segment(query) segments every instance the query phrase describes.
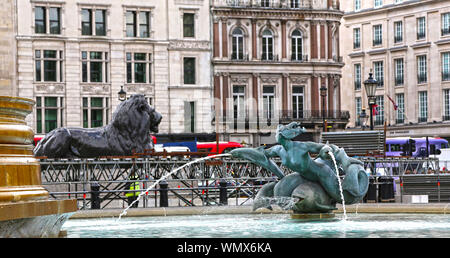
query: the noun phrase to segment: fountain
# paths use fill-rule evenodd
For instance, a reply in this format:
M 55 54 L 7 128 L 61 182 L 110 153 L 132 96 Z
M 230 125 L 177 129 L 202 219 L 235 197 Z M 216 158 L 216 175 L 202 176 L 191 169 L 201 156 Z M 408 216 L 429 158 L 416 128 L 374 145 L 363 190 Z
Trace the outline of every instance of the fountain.
M 62 225 L 77 209 L 76 200 L 50 200 L 48 191 L 41 184 L 41 173 L 39 161 L 33 155 L 33 140 L 34 134 L 31 128 L 26 125 L 25 118 L 32 110 L 35 101 L 29 99 L 16 97 L 0 96 L 0 194 L 0 237 L 58 237 Z
M 368 178 L 363 167 L 363 163 L 358 160 L 348 157 L 344 150 L 334 145 L 309 142 L 292 141 L 293 138 L 307 131 L 296 122 L 285 125 L 279 125 L 276 132 L 276 137 L 278 144 L 267 150 L 263 147 L 255 148 L 242 148 L 233 150 L 229 153 L 235 158 L 245 159 L 266 169 L 276 175 L 281 180 L 264 185 L 254 200 L 253 209 L 264 208 L 272 209 L 272 204 L 277 204 L 285 209 L 291 209 L 293 213 L 292 218 L 334 218 L 332 211 L 336 209 L 336 203 L 342 203 L 345 210 L 345 204 L 354 204 L 362 200 L 368 189 Z M 295 172 L 286 176 L 270 157 L 280 157 L 283 165 Z M 286 198 L 291 198 L 296 202 L 292 205 L 285 205 Z M 345 174 L 342 184 L 339 178 L 340 170 Z M 316 159 L 311 158 L 310 153 L 318 154 Z

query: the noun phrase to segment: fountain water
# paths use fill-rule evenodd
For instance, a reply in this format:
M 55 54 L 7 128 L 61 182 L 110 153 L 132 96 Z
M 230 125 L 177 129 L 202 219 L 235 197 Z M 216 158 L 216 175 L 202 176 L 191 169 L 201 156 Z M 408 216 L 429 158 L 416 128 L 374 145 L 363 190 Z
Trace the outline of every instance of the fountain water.
M 346 212 L 345 201 L 344 197 L 343 192 L 341 181 L 339 176 L 339 172 L 336 161 L 334 154 L 331 152 L 329 152 L 331 158 L 334 164 L 335 168 L 336 176 L 338 181 L 342 203 L 343 208 L 344 220 L 347 220 L 347 216 Z
M 185 167 L 198 162 L 209 159 L 226 156 L 231 156 L 231 154 L 218 154 L 216 155 L 208 156 L 196 159 L 185 164 L 173 170 L 159 179 L 157 180 L 151 185 L 143 192 L 141 192 L 135 200 L 126 208 L 125 208 L 119 216 L 118 220 L 120 220 L 122 216 L 127 214 L 128 209 L 133 206 L 136 202 L 140 200 L 141 196 L 145 195 L 146 194 L 152 189 L 160 182 L 165 179 L 174 174 Z

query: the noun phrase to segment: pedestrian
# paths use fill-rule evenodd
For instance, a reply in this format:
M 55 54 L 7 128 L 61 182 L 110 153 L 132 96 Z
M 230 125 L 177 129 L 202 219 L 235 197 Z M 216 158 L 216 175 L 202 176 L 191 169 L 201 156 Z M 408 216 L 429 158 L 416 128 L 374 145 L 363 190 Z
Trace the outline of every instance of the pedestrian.
M 130 182 L 127 182 L 125 186 L 125 189 L 129 190 L 127 191 L 126 191 L 125 195 L 127 198 L 128 205 L 132 207 L 129 208 L 137 208 L 138 206 L 139 201 L 135 201 L 138 197 L 140 193 L 140 191 L 135 191 L 140 189 L 139 177 L 133 173 L 132 173 L 129 178 Z

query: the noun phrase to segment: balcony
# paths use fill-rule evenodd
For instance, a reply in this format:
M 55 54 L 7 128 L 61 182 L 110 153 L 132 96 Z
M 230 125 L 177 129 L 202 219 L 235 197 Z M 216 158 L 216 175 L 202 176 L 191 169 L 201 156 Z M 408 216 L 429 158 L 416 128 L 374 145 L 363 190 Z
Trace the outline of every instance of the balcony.
M 292 54 L 291 57 L 291 61 L 296 62 L 307 62 L 308 60 L 308 55 Z
M 331 110 L 303 110 L 297 111 L 289 110 L 281 111 L 280 118 L 280 123 L 288 123 L 294 121 L 309 121 L 320 120 L 327 119 L 325 120 L 347 121 L 350 117 L 349 111 Z
M 322 124 L 324 119 L 328 121 L 328 123 L 336 123 L 347 124 L 350 117 L 349 111 L 331 110 L 327 110 L 323 111 L 319 110 L 302 110 L 298 111 L 288 110 L 284 110 L 273 113 L 273 117 L 268 118 L 264 116 L 263 112 L 259 112 L 259 117 L 254 114 L 250 114 L 250 112 L 246 112 L 242 117 L 235 118 L 233 110 L 227 110 L 228 116 L 219 118 L 218 120 L 221 125 L 226 125 L 226 130 L 237 131 L 256 131 L 265 129 L 268 130 L 276 130 L 278 124 L 287 124 L 296 121 L 305 124 Z
M 313 6 L 313 0 L 214 0 L 214 6 L 241 7 L 249 7 L 272 8 L 295 9 L 311 9 Z M 336 1 L 333 1 L 333 8 L 337 10 L 337 5 Z
M 418 122 L 420 123 L 427 122 L 427 117 L 418 117 Z
M 231 60 L 234 61 L 249 61 L 249 55 L 247 54 L 244 55 L 243 53 L 238 53 L 240 54 L 234 53 L 232 53 L 231 56 Z

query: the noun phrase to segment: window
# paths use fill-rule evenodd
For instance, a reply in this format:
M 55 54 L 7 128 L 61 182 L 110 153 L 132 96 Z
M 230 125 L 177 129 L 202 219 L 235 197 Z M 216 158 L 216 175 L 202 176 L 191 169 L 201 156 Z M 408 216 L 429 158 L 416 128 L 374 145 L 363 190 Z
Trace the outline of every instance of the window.
M 36 97 L 36 133 L 40 134 L 44 133 L 48 133 L 54 129 L 61 127 L 63 127 L 63 112 L 64 102 L 63 104 L 64 98 L 62 97 L 44 97 L 38 96 L 40 97 Z
M 300 8 L 300 0 L 290 0 L 290 7 L 293 8 Z
M 303 59 L 303 46 L 302 33 L 298 30 L 294 30 L 292 33 L 291 41 L 292 45 L 292 53 L 291 60 L 294 61 L 302 61 Z
M 262 36 L 262 60 L 268 61 L 273 60 L 273 35 L 271 31 L 267 29 L 263 31 Z
M 126 69 L 127 83 L 151 83 L 151 54 L 143 53 L 134 53 L 126 52 Z
M 361 9 L 361 0 L 355 0 L 354 3 L 354 10 L 357 11 Z
M 233 86 L 233 118 L 238 120 L 245 119 L 245 86 Z
M 402 58 L 398 58 L 400 59 L 394 59 L 395 71 L 395 86 L 403 85 L 404 83 L 404 59 Z
M 353 31 L 353 48 L 356 49 L 360 48 L 362 46 L 360 45 L 361 37 L 360 28 L 354 28 Z
M 108 117 L 109 98 L 105 97 L 82 97 L 83 104 L 83 128 L 90 128 L 101 127 L 107 124 L 109 120 Z
M 374 8 L 381 7 L 383 4 L 382 0 L 374 0 Z
M 442 36 L 449 35 L 450 33 L 450 13 L 444 13 L 443 15 L 442 13 L 441 28 L 441 34 Z
M 40 34 L 61 34 L 61 26 L 60 7 L 44 7 L 36 6 L 35 9 L 35 33 Z
M 402 93 L 400 93 L 395 95 L 396 101 L 396 103 L 398 107 L 396 111 L 396 123 L 398 124 L 400 124 L 404 123 L 405 114 L 404 113 L 404 94 Z
M 51 50 L 35 50 L 35 82 L 63 82 L 63 51 Z
M 402 42 L 403 40 L 403 25 L 402 21 L 397 21 L 399 22 L 394 22 L 394 43 Z
M 360 90 L 361 88 L 361 64 L 355 64 L 354 67 L 354 76 L 355 74 L 354 80 L 355 90 Z
M 303 111 L 304 107 L 304 87 L 300 86 L 293 86 L 292 91 L 292 102 L 293 118 L 295 119 L 299 119 L 304 117 Z
M 195 14 L 193 13 L 184 13 L 183 16 L 183 37 L 195 37 L 195 27 L 194 23 L 195 19 Z
M 82 35 L 87 35 L 106 36 L 106 10 L 98 9 L 97 10 L 93 9 L 82 9 L 81 12 L 81 20 L 82 24 L 81 25 Z
M 195 72 L 196 74 L 195 63 L 195 58 L 189 57 L 184 57 L 184 75 L 183 73 L 184 80 L 184 84 L 194 84 L 196 83 L 196 79 Z
M 375 78 L 378 82 L 378 86 L 376 87 L 383 87 L 384 85 L 384 70 L 383 61 L 376 61 L 378 62 L 374 62 L 374 66 L 375 74 L 374 73 Z
M 445 81 L 450 81 L 450 52 L 447 52 L 442 54 L 442 80 Z
M 443 89 L 444 103 L 443 101 L 444 106 L 444 110 L 443 119 L 444 121 L 449 120 L 450 120 L 450 91 L 449 89 L 445 89 L 444 91 Z
M 263 117 L 268 120 L 271 120 L 274 116 L 274 107 L 275 87 L 273 86 L 263 86 Z
M 382 25 L 377 25 L 373 26 L 373 46 L 381 45 L 382 43 Z
M 140 38 L 145 38 L 150 37 L 150 21 L 149 16 L 150 18 L 150 12 L 146 11 L 141 12 L 137 11 L 127 11 L 126 14 L 126 36 L 129 37 L 137 37 L 138 34 Z M 139 22 L 137 22 L 138 20 L 138 16 L 139 18 Z
M 108 82 L 108 52 L 97 52 L 91 51 L 93 52 L 82 51 L 82 82 L 94 83 L 104 83 Z
M 399 4 L 397 3 L 402 3 L 404 1 L 402 0 L 395 0 L 394 3 Z
M 231 58 L 234 60 L 242 60 L 244 59 L 244 55 L 243 51 L 244 43 L 243 44 L 244 38 L 244 34 L 241 28 L 235 28 L 232 33 L 232 53 Z
M 428 109 L 427 106 L 427 91 L 422 91 L 420 92 L 419 93 L 419 113 L 418 122 L 426 122 L 427 120 Z
M 195 131 L 195 102 L 184 102 L 184 118 L 185 132 L 190 133 L 194 133 Z
M 376 107 L 376 110 L 377 112 L 374 118 L 375 122 L 375 125 L 383 125 L 384 123 L 384 96 L 380 95 L 382 96 L 376 96 L 376 105 L 379 107 Z
M 417 40 L 424 39 L 426 36 L 426 24 L 425 17 L 421 17 L 417 19 Z
M 361 97 L 357 97 L 356 99 L 355 97 L 355 105 L 356 117 L 355 126 L 360 126 L 361 124 L 360 115 L 362 111 L 362 106 Z
M 427 62 L 426 55 L 422 55 L 417 57 L 417 68 L 418 84 L 425 83 L 427 82 Z

